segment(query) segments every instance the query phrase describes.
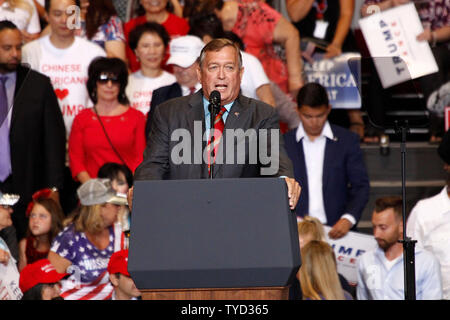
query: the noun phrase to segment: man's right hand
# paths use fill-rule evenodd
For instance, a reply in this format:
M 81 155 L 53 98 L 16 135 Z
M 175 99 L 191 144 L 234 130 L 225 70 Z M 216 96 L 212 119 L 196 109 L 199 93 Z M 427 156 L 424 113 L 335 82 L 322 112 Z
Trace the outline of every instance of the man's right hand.
M 285 180 L 287 185 L 288 191 L 289 205 L 291 210 L 294 210 L 296 206 L 300 196 L 301 190 L 301 188 L 299 184 L 295 179 L 286 177 Z

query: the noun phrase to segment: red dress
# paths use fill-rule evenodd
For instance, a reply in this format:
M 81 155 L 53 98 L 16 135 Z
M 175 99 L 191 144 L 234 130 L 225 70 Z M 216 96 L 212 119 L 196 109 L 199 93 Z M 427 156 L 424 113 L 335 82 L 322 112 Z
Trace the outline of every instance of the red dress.
M 74 179 L 81 171 L 87 171 L 91 178 L 96 178 L 100 167 L 107 162 L 111 162 L 122 163 L 122 162 L 109 143 L 93 109 L 84 109 L 75 117 L 69 139 L 69 152 L 70 168 Z M 143 160 L 143 152 L 146 146 L 145 131 L 145 125 L 146 119 L 142 112 L 130 107 L 125 112 L 120 115 L 114 116 L 101 116 L 100 118 L 109 137 L 114 147 L 126 164 L 133 172 Z
M 27 264 L 31 264 L 39 260 L 47 258 L 49 251 L 41 252 L 39 251 L 35 248 L 33 243 L 35 239 L 31 236 L 26 238 L 26 248 L 25 252 L 27 260 Z
M 278 84 L 283 91 L 288 93 L 288 73 L 286 63 L 280 58 L 279 54 L 275 51 L 273 43 L 273 33 L 277 24 L 281 17 L 281 14 L 262 1 L 251 1 L 249 2 L 239 2 L 237 21 L 232 30 L 235 33 L 240 37 L 246 46 L 245 51 L 255 56 L 260 60 L 267 75 L 270 80 Z
M 145 15 L 132 19 L 124 25 L 124 31 L 127 45 L 126 50 L 127 57 L 132 73 L 140 69 L 140 64 L 136 57 L 136 56 L 129 46 L 128 44 L 129 38 L 129 34 L 135 27 L 139 25 L 147 22 Z M 181 18 L 169 12 L 169 15 L 165 22 L 161 24 L 167 31 L 171 38 L 178 36 L 186 35 L 189 30 L 189 25 L 187 21 L 183 18 Z M 168 57 L 168 53 L 164 60 L 164 64 Z

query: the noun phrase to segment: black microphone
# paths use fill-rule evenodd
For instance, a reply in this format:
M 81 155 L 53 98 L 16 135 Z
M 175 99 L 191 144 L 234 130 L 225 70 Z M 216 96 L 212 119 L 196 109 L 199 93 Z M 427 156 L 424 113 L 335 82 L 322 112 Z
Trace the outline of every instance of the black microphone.
M 221 95 L 219 91 L 215 90 L 210 93 L 209 102 L 210 103 L 209 110 L 211 113 L 211 107 L 215 107 L 214 108 L 216 112 L 220 111 Z
M 210 112 L 210 127 L 212 131 L 214 128 L 214 121 L 215 117 L 220 111 L 221 95 L 219 91 L 215 90 L 210 93 L 209 100 L 209 104 L 208 108 Z M 213 179 L 214 164 L 213 160 L 210 167 L 209 178 Z M 214 144 L 214 136 L 210 134 L 210 145 L 213 146 Z M 212 147 L 210 153 L 210 157 L 213 158 L 215 157 L 214 151 L 214 147 Z

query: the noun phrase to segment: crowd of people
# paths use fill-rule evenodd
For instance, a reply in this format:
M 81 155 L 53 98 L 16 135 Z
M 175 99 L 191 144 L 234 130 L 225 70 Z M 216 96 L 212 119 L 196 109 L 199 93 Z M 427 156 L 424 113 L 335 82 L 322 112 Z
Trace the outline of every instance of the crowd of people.
M 366 16 L 372 13 L 368 6 L 376 4 L 382 10 L 405 4 L 410 0 L 366 0 L 359 13 L 355 11 L 355 0 L 285 0 L 285 12 L 279 11 L 275 1 L 251 0 L 94 0 L 0 0 L 0 279 L 6 289 L 0 292 L 0 299 L 33 300 L 68 299 L 75 300 L 138 299 L 141 295 L 127 269 L 133 186 L 135 180 L 258 177 L 271 166 L 258 157 L 256 164 L 225 166 L 216 160 L 226 139 L 224 129 L 276 129 L 285 134 L 279 137 L 278 169 L 269 175 L 286 180 L 290 208 L 297 215 L 302 264 L 291 286 L 290 300 L 403 299 L 403 272 L 401 199 L 393 196 L 378 199 L 372 214 L 373 233 L 379 247 L 359 258 L 358 283 L 355 288 L 338 272 L 334 253 L 326 238 L 339 239 L 354 231 L 369 200 L 370 183 L 359 142 L 370 142 L 374 137 L 367 134 L 360 109 L 335 110 L 325 88 L 317 83 L 308 83 L 304 77 L 302 52 L 310 41 L 324 45 L 325 59 L 359 50 L 350 25 L 354 15 Z M 440 142 L 439 155 L 443 161 L 447 184 L 439 195 L 419 202 L 411 212 L 407 225 L 408 235 L 419 241 L 416 251 L 417 299 L 450 299 L 449 252 L 447 216 L 450 212 L 450 134 L 442 132 L 442 112 L 432 109 L 432 141 Z M 449 81 L 450 0 L 431 0 L 417 8 L 425 30 L 416 39 L 429 42 L 440 72 L 419 79 L 425 98 L 429 99 Z M 179 165 L 171 157 L 177 145 L 170 137 L 174 130 L 182 128 L 191 132 L 197 119 L 201 121 L 203 132 L 212 138 L 206 144 L 208 159 L 198 164 L 194 154 L 187 156 L 192 163 Z M 213 90 L 221 93 L 220 109 L 212 120 L 210 104 Z M 370 100 L 384 105 L 382 87 L 380 95 Z M 332 227 L 326 236 L 324 224 Z M 374 77 L 374 88 L 380 80 Z

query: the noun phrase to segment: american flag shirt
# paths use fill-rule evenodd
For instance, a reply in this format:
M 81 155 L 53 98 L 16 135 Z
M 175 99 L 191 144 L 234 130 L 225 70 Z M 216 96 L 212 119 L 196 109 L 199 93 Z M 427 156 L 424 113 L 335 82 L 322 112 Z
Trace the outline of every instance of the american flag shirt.
M 52 245 L 51 250 L 72 263 L 66 271 L 72 275 L 66 279 L 61 281 L 62 286 L 61 295 L 65 300 L 105 300 L 111 298 L 113 291 L 113 287 L 110 282 L 107 267 L 109 260 L 113 252 L 120 250 L 120 246 L 116 242 L 121 242 L 121 231 L 118 225 L 109 228 L 109 244 L 104 250 L 100 250 L 89 241 L 84 232 L 76 232 L 72 223 L 55 237 Z

